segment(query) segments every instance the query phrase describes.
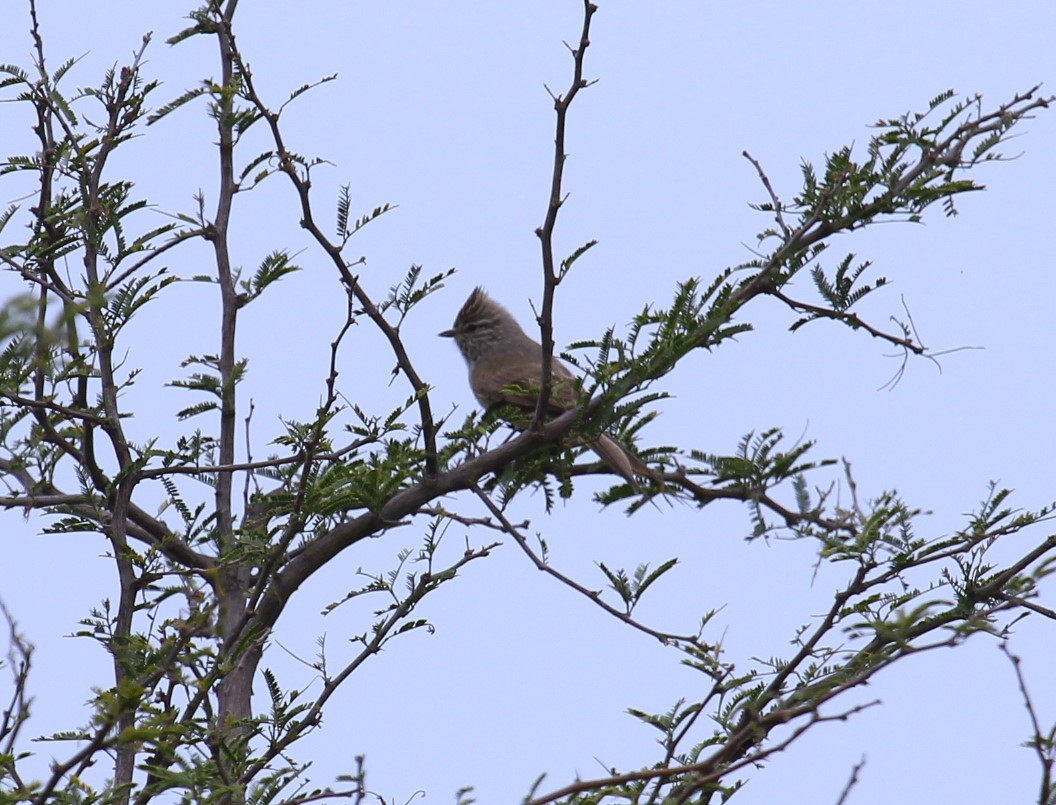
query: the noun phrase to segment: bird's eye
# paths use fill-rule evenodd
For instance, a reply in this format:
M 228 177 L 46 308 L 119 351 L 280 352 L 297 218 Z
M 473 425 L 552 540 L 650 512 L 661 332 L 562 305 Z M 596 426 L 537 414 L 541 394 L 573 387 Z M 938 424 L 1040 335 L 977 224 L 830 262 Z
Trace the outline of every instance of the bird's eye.
M 472 322 L 467 324 L 464 328 L 466 332 L 472 332 L 476 330 L 478 326 L 476 322 Z

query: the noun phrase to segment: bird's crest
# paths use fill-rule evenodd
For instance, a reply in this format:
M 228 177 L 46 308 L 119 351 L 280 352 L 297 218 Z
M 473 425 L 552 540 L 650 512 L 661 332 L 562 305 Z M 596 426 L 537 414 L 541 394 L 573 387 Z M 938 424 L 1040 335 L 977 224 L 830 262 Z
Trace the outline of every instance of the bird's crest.
M 471 293 L 456 317 L 456 325 L 469 321 L 481 320 L 490 317 L 500 305 L 490 298 L 481 286 L 477 286 Z

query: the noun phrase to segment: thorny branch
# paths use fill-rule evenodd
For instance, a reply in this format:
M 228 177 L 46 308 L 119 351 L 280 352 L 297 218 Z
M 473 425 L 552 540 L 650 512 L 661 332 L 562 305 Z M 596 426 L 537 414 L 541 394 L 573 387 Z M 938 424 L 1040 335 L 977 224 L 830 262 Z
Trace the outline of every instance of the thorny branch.
M 801 513 L 792 510 L 777 501 L 762 488 L 725 487 L 719 488 L 709 488 L 692 480 L 681 467 L 678 471 L 664 473 L 661 477 L 665 485 L 681 488 L 688 493 L 690 499 L 701 507 L 717 500 L 727 500 L 757 503 L 769 509 L 783 520 L 786 526 L 793 528 L 808 523 L 819 527 L 833 534 L 846 534 L 852 538 L 857 535 L 857 527 L 851 518 L 836 519 L 826 518 L 813 512 Z
M 358 276 L 353 276 L 343 255 L 343 245 L 336 244 L 327 237 L 315 220 L 310 193 L 311 184 L 307 174 L 303 176 L 298 172 L 296 160 L 288 149 L 279 127 L 280 113 L 271 111 L 256 90 L 250 68 L 237 48 L 233 32 L 228 28 L 227 35 L 244 84 L 245 97 L 268 124 L 278 159 L 279 170 L 288 177 L 296 192 L 301 210 L 301 227 L 309 232 L 318 245 L 322 248 L 336 269 L 349 295 L 354 298 L 374 324 L 384 335 L 397 360 L 398 365 L 412 386 L 417 402 L 425 447 L 425 478 L 431 481 L 438 473 L 436 438 L 436 430 L 428 395 L 428 388 L 415 369 L 398 331 L 387 319 L 360 284 Z
M 682 635 L 657 631 L 645 625 L 603 600 L 599 592 L 590 590 L 554 568 L 534 551 L 518 528 L 507 519 L 502 511 L 475 483 L 471 489 L 490 512 L 492 517 L 502 526 L 502 530 L 511 536 L 536 567 L 588 599 L 608 613 L 636 630 L 655 638 L 666 645 L 673 645 L 677 647 L 692 646 L 707 652 L 711 648 L 699 640 L 699 635 Z
M 301 467 L 290 516 L 258 572 L 257 582 L 251 592 L 249 604 L 237 629 L 237 633 L 242 634 L 251 624 L 261 598 L 266 594 L 272 575 L 279 563 L 294 558 L 289 549 L 292 543 L 302 534 L 307 518 L 304 508 L 311 476 L 311 468 L 328 457 L 321 450 L 325 433 L 325 424 L 339 397 L 336 386 L 338 374 L 337 361 L 342 342 L 354 322 L 351 307 L 353 298 L 349 295 L 349 309 L 344 323 L 331 344 L 331 353 L 328 377 L 326 381 L 327 397 L 317 412 L 317 418 L 307 444 L 298 459 Z M 374 439 L 370 437 L 353 442 L 357 447 L 372 443 Z M 345 453 L 353 447 L 347 446 L 338 453 Z M 265 507 L 269 504 L 265 499 L 260 505 Z
M 1053 772 L 1056 765 L 1056 726 L 1051 727 L 1047 733 L 1043 732 L 1033 701 L 1028 691 L 1022 669 L 1022 662 L 1020 657 L 1012 653 L 1006 640 L 998 646 L 1012 664 L 1020 692 L 1031 723 L 1032 736 L 1026 745 L 1034 750 L 1042 770 L 1038 801 L 1039 805 L 1050 805 L 1056 792 L 1053 779 Z
M 0 599 L 0 612 L 8 625 L 9 642 L 8 661 L 12 676 L 11 697 L 8 704 L 0 714 L 0 757 L 6 756 L 12 759 L 3 763 L 4 772 L 10 775 L 18 789 L 24 789 L 25 785 L 18 774 L 14 759 L 16 755 L 15 747 L 22 727 L 29 717 L 29 707 L 32 701 L 27 692 L 28 682 L 34 648 L 18 631 L 16 622 L 4 602 Z
M 786 660 L 777 661 L 766 684 L 741 703 L 739 720 L 708 757 L 693 764 L 669 767 L 667 762 L 641 772 L 634 772 L 591 781 L 581 781 L 532 802 L 533 805 L 548 803 L 580 792 L 610 790 L 613 787 L 644 780 L 672 781 L 662 802 L 689 802 L 689 797 L 719 783 L 741 767 L 752 764 L 789 745 L 794 738 L 821 721 L 833 719 L 822 715 L 820 708 L 845 691 L 867 682 L 875 674 L 902 658 L 943 647 L 955 646 L 974 631 L 993 631 L 993 616 L 1010 608 L 1007 602 L 993 592 L 1013 583 L 1013 579 L 1056 549 L 1056 536 L 1025 552 L 1001 571 L 990 574 L 987 585 L 965 585 L 960 602 L 938 602 L 924 605 L 933 615 L 901 626 L 878 624 L 871 639 L 853 647 L 827 648 L 824 644 L 848 619 L 857 620 L 862 616 L 856 604 L 881 594 L 890 584 L 905 584 L 904 574 L 913 567 L 946 561 L 954 550 L 965 555 L 982 543 L 990 543 L 1000 527 L 959 540 L 958 547 L 941 552 L 922 552 L 918 560 L 883 562 L 863 556 L 854 575 L 834 597 L 831 607 L 807 635 L 805 632 L 796 637 L 797 653 Z M 774 730 L 799 719 L 807 719 L 788 738 L 772 745 L 765 743 Z M 817 674 L 811 670 L 812 663 L 830 670 Z M 851 710 L 837 717 L 847 718 L 857 710 Z M 1022 523 L 1007 527 L 1014 530 L 1024 527 Z M 934 612 L 935 605 L 941 603 L 942 611 Z
M 549 199 L 544 224 L 535 231 L 541 243 L 544 285 L 542 304 L 538 315 L 542 361 L 539 393 L 533 417 L 533 428 L 538 428 L 546 417 L 551 389 L 553 352 L 554 348 L 552 321 L 554 292 L 560 280 L 555 267 L 553 237 L 559 211 L 565 200 L 562 184 L 564 167 L 567 156 L 565 149 L 567 113 L 577 94 L 592 83 L 584 79 L 584 62 L 587 49 L 590 44 L 590 32 L 591 20 L 598 7 L 590 0 L 584 0 L 583 22 L 578 46 L 570 49 L 573 60 L 573 76 L 570 86 L 563 96 L 551 94 L 556 114 L 554 156 Z
M 911 338 L 882 331 L 864 321 L 855 312 L 835 310 L 793 299 L 777 289 L 768 293 L 798 313 L 808 313 L 817 318 L 825 318 L 842 322 L 854 329 L 862 329 L 872 336 L 917 355 L 926 355 L 926 347 L 916 342 Z
M 305 732 L 321 723 L 323 707 L 344 681 L 371 657 L 377 654 L 394 635 L 394 631 L 411 613 L 426 595 L 446 579 L 453 578 L 461 568 L 473 561 L 488 556 L 499 543 L 492 543 L 479 548 L 466 550 L 460 558 L 449 566 L 434 573 L 427 571 L 416 578 L 412 588 L 387 613 L 383 620 L 374 626 L 370 640 L 363 640 L 363 649 L 337 674 L 323 679 L 323 689 L 303 715 L 288 730 L 282 738 L 276 741 L 255 761 L 244 770 L 241 780 L 248 783 L 274 759 Z
M 950 170 L 975 166 L 977 158 L 965 160 L 964 153 L 970 143 L 1006 131 L 1011 121 L 1025 117 L 1035 110 L 1047 107 L 1054 99 L 1045 97 L 1036 97 L 1040 86 L 1036 86 L 1027 92 L 1019 94 L 996 110 L 961 122 L 946 136 L 936 142 L 934 148 L 922 150 L 917 162 L 902 173 L 898 179 L 874 199 L 863 204 L 861 209 L 847 210 L 841 215 L 826 217 L 825 203 L 818 203 L 795 229 L 786 232 L 781 244 L 770 256 L 758 274 L 738 290 L 734 297 L 738 307 L 756 295 L 771 292 L 777 272 L 795 255 L 805 253 L 813 246 L 837 233 L 858 228 L 880 216 L 903 212 L 905 193 L 938 166 L 948 166 Z M 824 192 L 824 198 L 835 197 L 848 177 L 835 176 Z
M 837 801 L 836 805 L 846 805 L 850 794 L 855 785 L 859 782 L 859 776 L 866 763 L 866 759 L 864 755 L 852 768 L 850 776 Z
M 670 767 L 648 769 L 597 779 L 580 781 L 526 802 L 526 805 L 544 805 L 580 793 L 603 790 L 616 786 L 642 781 L 679 778 L 673 793 L 668 795 L 664 803 L 685 803 L 693 795 L 707 789 L 728 775 L 748 766 L 755 765 L 769 757 L 785 750 L 809 730 L 818 724 L 836 721 L 846 721 L 854 715 L 880 703 L 875 700 L 833 715 L 824 715 L 816 711 L 810 712 L 807 721 L 800 725 L 781 741 L 765 748 L 761 748 L 717 771 L 711 761 Z
M 784 206 L 774 189 L 760 162 L 746 150 L 741 153 L 755 168 L 762 183 L 770 196 L 776 222 L 785 238 L 791 235 L 790 228 L 784 219 Z

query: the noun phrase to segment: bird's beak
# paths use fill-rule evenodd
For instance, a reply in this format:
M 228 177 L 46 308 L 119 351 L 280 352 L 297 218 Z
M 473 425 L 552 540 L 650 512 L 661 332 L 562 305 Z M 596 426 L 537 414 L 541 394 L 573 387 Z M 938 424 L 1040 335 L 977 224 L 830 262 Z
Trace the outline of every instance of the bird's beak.
M 438 337 L 445 337 L 450 338 L 455 336 L 455 332 L 453 329 L 449 329 L 438 333 Z

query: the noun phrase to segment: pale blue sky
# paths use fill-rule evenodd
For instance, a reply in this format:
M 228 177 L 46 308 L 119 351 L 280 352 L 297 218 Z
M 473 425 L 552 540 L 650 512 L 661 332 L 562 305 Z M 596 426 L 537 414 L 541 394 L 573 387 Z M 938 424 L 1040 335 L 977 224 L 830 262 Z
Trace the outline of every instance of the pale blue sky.
M 747 207 L 765 195 L 742 149 L 761 160 L 782 198 L 798 190 L 799 162 L 870 137 L 869 123 L 925 107 L 941 91 L 982 92 L 988 108 L 1056 75 L 1056 7 L 1050 2 L 888 2 L 883 4 L 600 0 L 586 73 L 597 80 L 570 112 L 566 204 L 558 229 L 558 253 L 599 240 L 560 289 L 554 318 L 559 347 L 624 325 L 646 302 L 668 302 L 677 281 L 742 262 L 767 220 Z M 765 303 L 747 313 L 758 329 L 715 353 L 694 355 L 662 384 L 674 396 L 645 439 L 728 453 L 745 432 L 777 425 L 818 442 L 817 455 L 849 458 L 864 497 L 892 487 L 933 514 L 917 528 L 940 534 L 960 526 L 994 479 L 1017 490 L 1013 504 L 1033 508 L 1053 499 L 1052 326 L 1052 189 L 1056 184 L 1056 120 L 1050 112 L 1022 125 L 1004 152 L 1022 157 L 975 174 L 990 190 L 962 198 L 956 220 L 931 209 L 923 226 L 887 224 L 839 242 L 894 283 L 862 308 L 880 326 L 907 303 L 926 343 L 934 349 L 980 346 L 942 358 L 942 372 L 918 359 L 893 390 L 878 391 L 899 365 L 870 337 L 819 323 L 789 335 L 787 313 Z M 362 232 L 351 251 L 367 256 L 362 282 L 378 296 L 416 262 L 429 274 L 458 267 L 448 289 L 418 308 L 405 337 L 440 411 L 474 405 L 455 347 L 438 338 L 471 288 L 482 283 L 528 326 L 542 284 L 535 229 L 545 213 L 553 135 L 552 106 L 542 86 L 567 87 L 571 62 L 562 42 L 578 36 L 581 4 L 572 0 L 504 4 L 401 2 L 243 2 L 239 12 L 240 40 L 262 92 L 275 103 L 301 84 L 335 72 L 340 77 L 291 107 L 285 133 L 293 149 L 334 162 L 314 175 L 320 214 L 329 226 L 337 187 L 350 182 L 357 214 L 389 201 L 400 207 Z M 539 574 L 510 543 L 430 599 L 422 612 L 438 629 L 399 640 L 355 675 L 330 705 L 323 728 L 297 751 L 314 759 L 312 783 L 325 786 L 365 753 L 370 787 L 402 803 L 421 788 L 431 802 L 449 802 L 457 788 L 475 784 L 480 803 L 518 802 L 538 773 L 549 772 L 546 788 L 654 759 L 652 734 L 623 712 L 628 707 L 658 712 L 702 690 L 705 680 L 680 667 L 676 655 L 621 625 Z M 835 802 L 854 763 L 868 758 L 850 803 L 1032 802 L 1039 775 L 1012 669 L 993 641 L 978 637 L 960 649 L 908 659 L 852 700 L 885 702 L 843 724 L 823 725 L 751 778 L 737 803 Z M 825 607 L 843 578 L 840 567 L 813 576 L 814 545 L 744 543 L 749 518 L 735 505 L 643 512 L 631 519 L 592 506 L 585 492 L 547 517 L 538 497 L 517 508 L 547 539 L 555 566 L 591 585 L 603 586 L 594 562 L 627 567 L 677 556 L 683 561 L 639 613 L 664 630 L 691 631 L 702 612 L 725 605 L 710 634 L 723 637 L 731 660 L 787 654 L 794 630 Z M 344 302 L 330 269 L 299 230 L 290 187 L 275 180 L 246 198 L 235 217 L 237 261 L 250 269 L 273 248 L 303 249 L 303 271 L 244 312 L 239 347 L 252 361 L 241 401 L 253 400 L 256 457 L 279 431 L 275 417 L 308 419 L 314 411 Z M 106 684 L 107 659 L 87 642 L 57 638 L 114 589 L 102 539 L 34 536 L 38 524 L 7 513 L 1 595 L 38 648 L 34 734 L 72 726 L 93 685 Z M 189 7 L 174 1 L 75 3 L 38 0 L 51 65 L 84 53 L 71 84 L 89 86 L 154 30 L 146 71 L 163 79 L 156 106 L 217 69 L 205 40 L 167 47 Z M 139 412 L 129 427 L 140 436 L 175 434 L 158 417 L 189 404 L 186 395 L 159 386 L 177 375 L 182 357 L 215 348 L 215 289 L 190 284 L 175 289 L 158 319 L 138 322 L 142 348 L 129 359 L 147 367 L 129 398 Z M 122 152 L 143 193 L 165 210 L 189 209 L 199 187 L 214 202 L 213 134 L 200 107 L 172 117 Z M 335 667 L 347 651 L 344 636 L 366 629 L 366 606 L 319 617 L 322 606 L 344 594 L 356 569 L 386 572 L 399 549 L 420 544 L 409 529 L 349 550 L 300 592 L 275 636 L 290 651 L 310 658 L 325 631 Z M 392 362 L 364 325 L 343 354 L 341 385 L 346 394 L 380 412 L 408 390 L 386 385 Z M 1054 625 L 1028 617 L 1013 638 L 1044 719 L 1056 720 Z M 28 13 L 13 1 L 0 10 L 0 61 L 29 64 Z M 33 148 L 14 109 L 0 106 L 4 153 Z M 265 660 L 289 686 L 309 686 L 312 674 L 274 647 Z M 208 251 L 196 246 L 173 260 L 172 269 L 188 276 L 208 267 Z M 0 275 L 2 296 L 16 292 L 15 278 Z M 449 549 L 457 556 L 463 537 L 452 529 Z

